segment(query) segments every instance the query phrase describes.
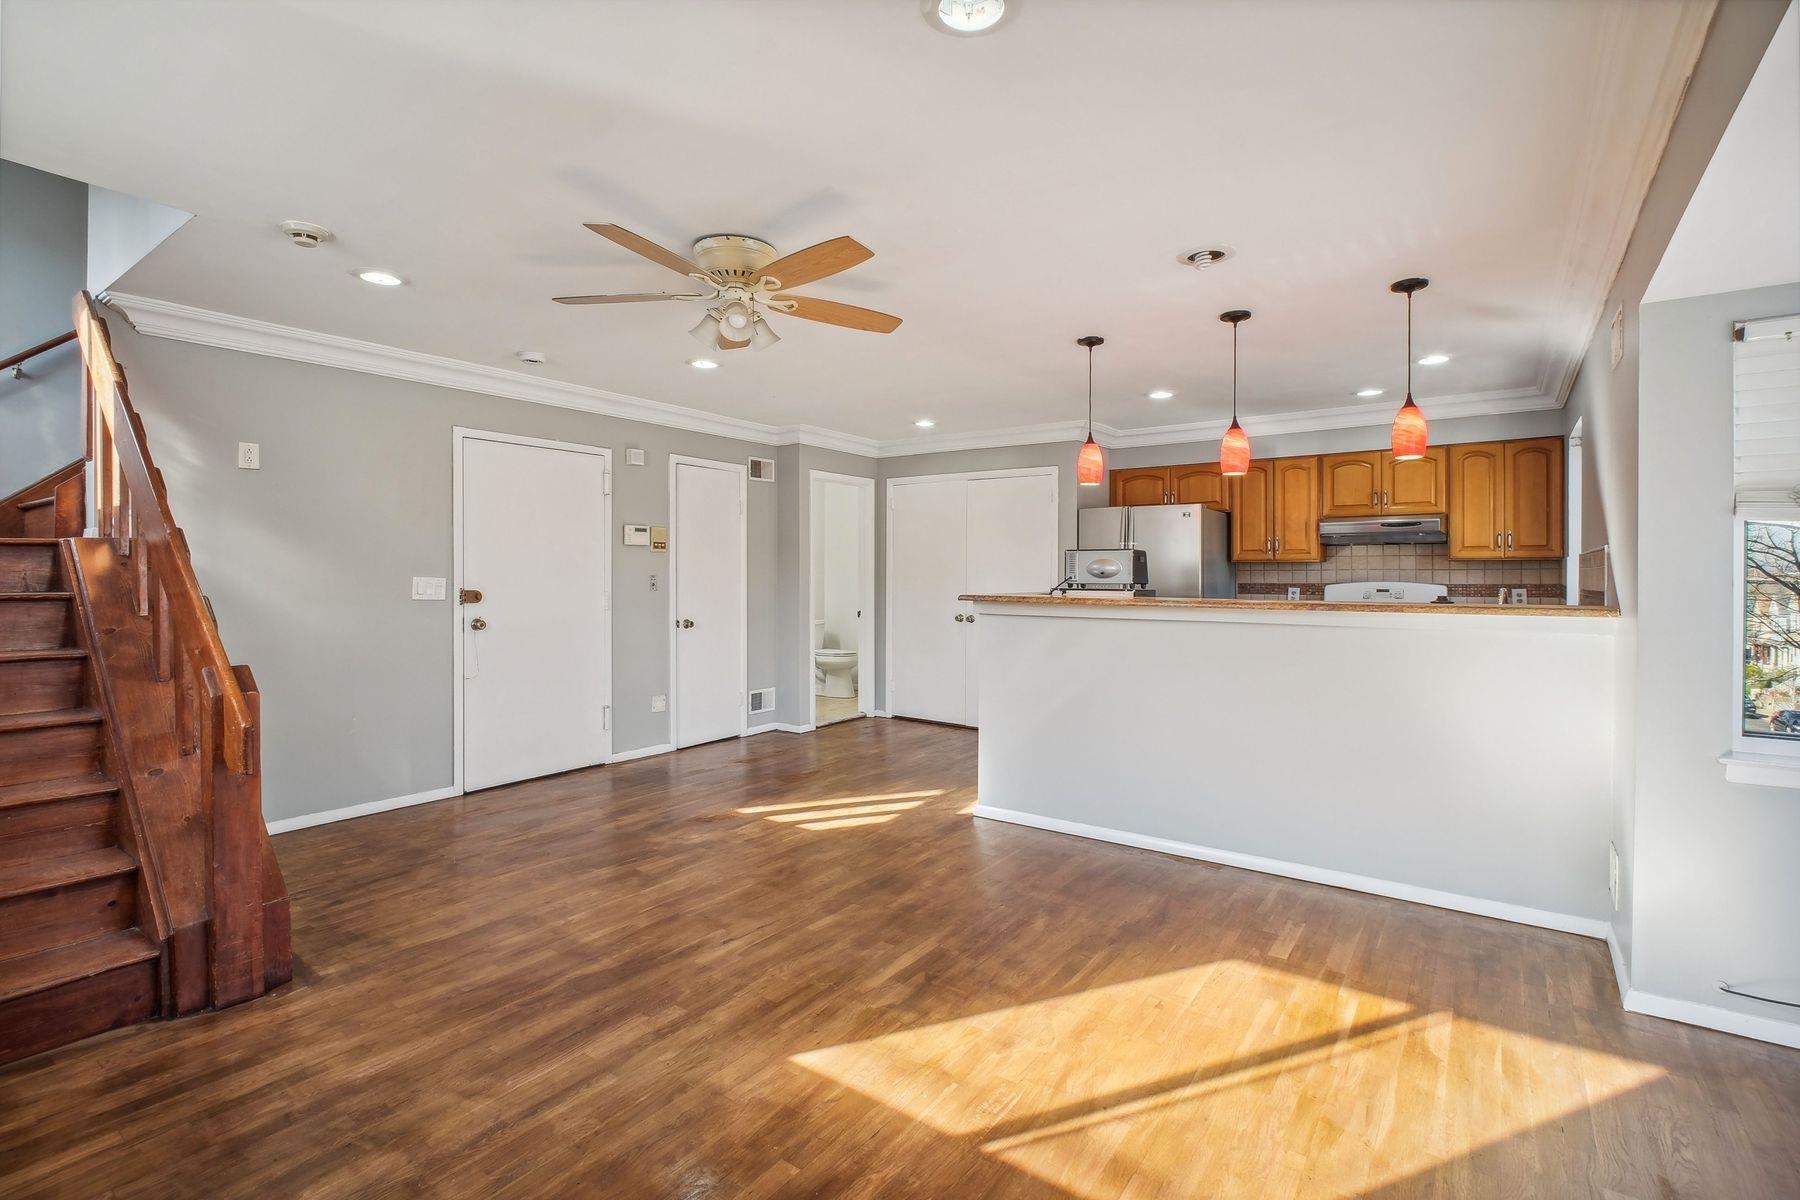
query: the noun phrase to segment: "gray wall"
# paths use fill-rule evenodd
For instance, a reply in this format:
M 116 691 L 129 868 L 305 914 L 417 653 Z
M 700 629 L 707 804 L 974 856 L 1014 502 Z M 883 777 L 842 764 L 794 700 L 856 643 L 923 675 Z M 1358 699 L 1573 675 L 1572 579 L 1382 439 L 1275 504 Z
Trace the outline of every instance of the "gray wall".
M 667 524 L 669 453 L 741 462 L 770 448 L 574 411 L 137 335 L 116 314 L 109 322 L 150 439 L 233 659 L 253 666 L 264 697 L 265 812 L 274 820 L 447 787 L 452 783 L 452 628 L 448 603 L 409 600 L 410 577 L 452 575 L 452 428 L 457 425 L 610 447 L 614 455 L 614 538 L 623 523 Z M 668 693 L 667 554 L 614 544 L 614 751 L 666 744 L 669 716 L 649 711 L 651 695 Z M 776 660 L 777 609 L 789 589 L 778 581 L 777 484 L 750 483 L 750 688 L 774 686 L 785 669 Z M 246 472 L 233 466 L 237 441 L 260 442 L 262 470 Z M 624 466 L 626 447 L 644 448 L 647 466 Z M 648 590 L 654 572 L 664 590 Z
M 85 278 L 87 190 L 84 184 L 0 159 L 0 359 L 72 329 L 72 303 Z M 0 496 L 7 495 L 82 456 L 83 448 L 79 350 L 71 342 L 25 364 L 26 378 L 13 380 L 10 371 L 0 375 Z
M 1719 762 L 1743 687 L 1735 605 L 1736 546 L 1733 513 L 1733 320 L 1800 313 L 1800 280 L 1789 286 L 1644 305 L 1640 314 L 1639 477 L 1656 483 L 1640 492 L 1638 534 L 1638 701 L 1636 720 L 1635 862 L 1633 987 L 1650 993 L 1800 1023 L 1800 1012 L 1722 995 L 1714 981 L 1763 981 L 1766 991 L 1800 1000 L 1800 801 L 1793 790 L 1727 783 Z

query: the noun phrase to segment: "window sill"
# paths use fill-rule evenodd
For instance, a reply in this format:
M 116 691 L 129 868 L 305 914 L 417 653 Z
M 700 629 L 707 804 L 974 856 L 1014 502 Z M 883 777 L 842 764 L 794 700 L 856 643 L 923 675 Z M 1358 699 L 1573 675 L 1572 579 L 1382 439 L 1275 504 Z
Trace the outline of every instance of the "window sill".
M 1774 755 L 1743 753 L 1728 753 L 1718 757 L 1729 782 L 1764 786 L 1800 789 L 1800 756 Z

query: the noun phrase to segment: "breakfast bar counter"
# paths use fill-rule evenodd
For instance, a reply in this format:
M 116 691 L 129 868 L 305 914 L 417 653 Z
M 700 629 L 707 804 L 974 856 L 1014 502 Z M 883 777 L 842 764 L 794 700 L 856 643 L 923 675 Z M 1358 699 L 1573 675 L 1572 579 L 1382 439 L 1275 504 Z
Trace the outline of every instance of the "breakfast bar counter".
M 1553 606 L 1347 604 L 1301 601 L 971 594 L 979 682 L 979 816 L 1598 936 L 1610 915 L 1608 876 L 1617 614 L 1607 609 Z

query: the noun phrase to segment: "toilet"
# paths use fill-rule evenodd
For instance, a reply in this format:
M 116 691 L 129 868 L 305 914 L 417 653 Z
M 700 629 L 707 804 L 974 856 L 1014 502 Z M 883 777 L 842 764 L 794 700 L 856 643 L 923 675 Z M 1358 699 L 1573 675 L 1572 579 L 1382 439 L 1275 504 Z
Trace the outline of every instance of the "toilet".
M 815 666 L 821 677 L 821 685 L 816 693 L 828 697 L 844 698 L 857 696 L 856 668 L 857 664 L 857 651 L 819 648 L 814 651 Z

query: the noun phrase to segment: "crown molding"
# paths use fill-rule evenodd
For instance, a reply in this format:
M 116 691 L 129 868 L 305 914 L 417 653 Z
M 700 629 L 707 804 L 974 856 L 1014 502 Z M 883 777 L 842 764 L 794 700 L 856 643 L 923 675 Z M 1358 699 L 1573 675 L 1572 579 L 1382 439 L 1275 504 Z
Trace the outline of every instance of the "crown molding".
M 808 426 L 779 427 L 705 412 L 602 389 L 537 377 L 514 371 L 194 307 L 160 299 L 107 291 L 101 299 L 124 316 L 140 334 L 347 370 L 459 390 L 596 413 L 664 427 L 733 438 L 762 445 L 805 444 L 873 457 L 879 447 L 875 441 Z
M 247 318 L 133 294 L 106 292 L 100 299 L 124 316 L 140 334 L 593 413 L 675 429 L 727 437 L 764 446 L 801 445 L 874 458 L 1083 441 L 1089 427 L 1079 420 L 966 433 L 944 433 L 881 441 L 812 425 L 777 426 L 715 414 L 598 388 L 552 380 L 495 367 Z M 1253 436 L 1384 426 L 1392 420 L 1393 402 L 1382 402 L 1249 416 Z M 1564 394 L 1533 387 L 1420 399 L 1432 419 L 1496 415 L 1561 407 Z M 1209 440 L 1223 435 L 1226 421 L 1214 419 L 1126 430 L 1096 423 L 1092 432 L 1108 448 L 1146 447 Z

